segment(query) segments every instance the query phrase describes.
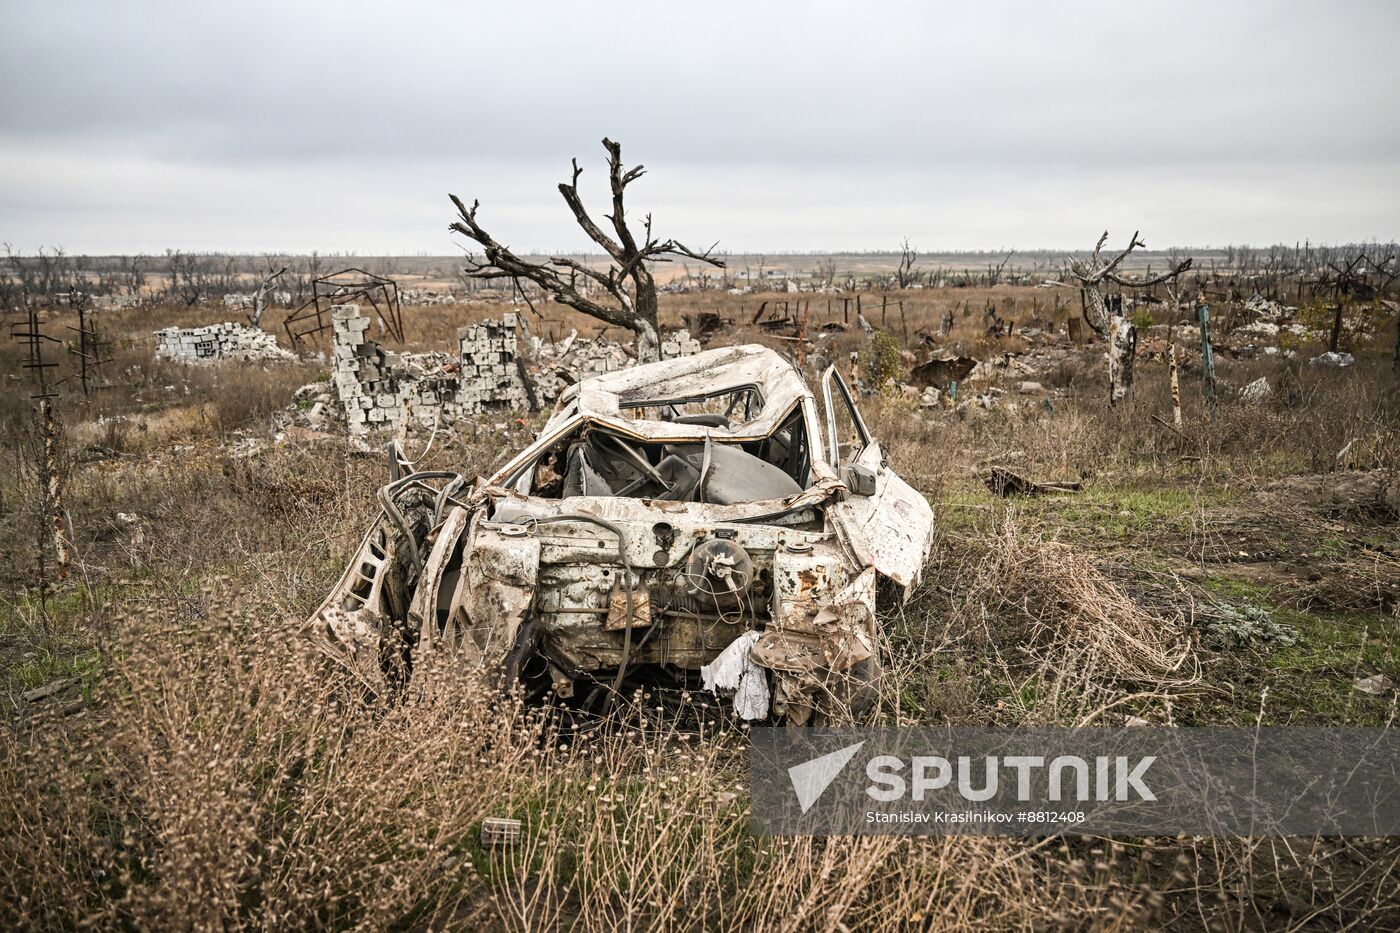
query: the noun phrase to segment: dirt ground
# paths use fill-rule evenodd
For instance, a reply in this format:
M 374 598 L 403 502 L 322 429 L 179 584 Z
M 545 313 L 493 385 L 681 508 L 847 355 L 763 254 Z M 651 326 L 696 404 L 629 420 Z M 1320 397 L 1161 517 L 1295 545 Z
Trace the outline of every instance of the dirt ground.
M 475 682 L 411 708 L 364 709 L 294 635 L 339 573 L 371 516 L 387 462 L 338 438 L 278 430 L 296 388 L 328 375 L 321 361 L 188 367 L 153 359 L 153 329 L 229 320 L 222 305 L 102 311 L 95 320 L 113 349 L 102 389 L 85 398 L 71 380 L 59 388 L 65 504 L 75 552 L 70 577 L 41 590 L 36 505 L 38 443 L 16 344 L 2 347 L 0 563 L 0 783 L 6 803 L 0 854 L 0 916 L 8 926 L 534 928 L 544 925 L 859 929 L 900 923 L 942 928 L 1400 929 L 1400 845 L 1393 840 L 771 839 L 748 835 L 741 729 L 713 708 L 675 717 L 640 696 L 615 728 L 575 744 L 551 742 L 543 712 L 486 696 Z M 1021 725 L 1222 724 L 1390 725 L 1397 711 L 1395 686 L 1370 694 L 1356 684 L 1377 674 L 1400 683 L 1400 402 L 1390 361 L 1393 315 L 1347 335 L 1356 364 L 1339 369 L 1308 365 L 1323 339 L 1304 336 L 1271 352 L 1220 353 L 1217 412 L 1202 400 L 1199 354 L 1182 353 L 1183 425 L 1173 426 L 1167 363 L 1142 342 L 1130 401 L 1109 409 L 1101 344 L 1075 344 L 1059 333 L 1079 309 L 1077 292 L 1024 284 L 860 292 L 860 313 L 879 334 L 862 332 L 850 293 L 665 293 L 662 325 L 696 329 L 705 311 L 725 320 L 709 345 L 758 341 L 788 351 L 792 343 L 751 323 L 761 304 L 809 302 L 810 364 L 852 365 L 863 385 L 861 408 L 897 471 L 931 499 L 939 525 L 934 553 L 916 592 L 884 614 L 887 681 L 876 722 Z M 481 474 L 529 441 L 542 413 L 496 413 L 440 437 L 421 466 Z M 481 301 L 405 308 L 406 350 L 444 349 L 459 326 L 502 314 L 509 304 Z M 937 350 L 1003 363 L 965 381 L 956 400 L 930 404 L 909 370 Z M 992 465 L 1038 481 L 1075 481 L 1080 490 L 1001 498 L 984 483 Z M 526 840 L 506 854 L 479 846 L 479 824 L 488 815 L 523 818 Z M 531 330 L 552 338 L 602 328 L 557 305 L 541 305 Z M 1141 308 L 1143 328 L 1190 323 L 1191 310 L 1158 303 Z M 1250 318 L 1239 302 L 1219 305 L 1223 339 Z M 1239 390 L 1263 377 L 1272 393 L 1248 402 Z M 73 322 L 68 312 L 45 312 L 55 333 Z M 989 307 L 1013 334 L 988 335 Z M 1147 649 L 1124 652 L 1119 633 L 1132 632 Z

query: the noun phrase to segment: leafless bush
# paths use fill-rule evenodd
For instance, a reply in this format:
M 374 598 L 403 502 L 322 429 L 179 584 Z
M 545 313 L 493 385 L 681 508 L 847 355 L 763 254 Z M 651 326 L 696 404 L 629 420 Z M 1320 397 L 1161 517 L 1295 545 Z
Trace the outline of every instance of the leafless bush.
M 895 676 L 919 679 L 925 670 L 948 665 L 993 676 L 983 683 L 1003 685 L 1005 694 L 996 704 L 997 719 L 1008 724 L 1083 725 L 1096 722 L 1109 710 L 1142 710 L 1191 686 L 1196 679 L 1184 620 L 1178 613 L 1167 617 L 1147 611 L 1095 566 L 1085 554 L 1064 543 L 1045 540 L 1021 526 L 1014 511 L 1007 511 L 996 526 L 977 536 L 945 540 L 930 570 L 930 579 L 897 626 L 908 634 L 910 619 L 937 618 L 937 634 L 931 638 L 926 627 L 919 640 L 924 649 L 902 655 Z

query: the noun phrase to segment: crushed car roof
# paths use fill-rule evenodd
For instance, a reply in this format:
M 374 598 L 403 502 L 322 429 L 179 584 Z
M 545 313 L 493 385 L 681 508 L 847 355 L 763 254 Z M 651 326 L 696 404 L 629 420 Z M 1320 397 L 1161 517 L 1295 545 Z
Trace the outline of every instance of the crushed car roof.
M 736 435 L 761 436 L 772 432 L 799 401 L 812 395 L 801 375 L 779 353 L 758 344 L 707 350 L 691 356 L 656 362 L 607 373 L 583 380 L 564 397 L 563 403 L 577 402 L 572 413 L 607 421 L 631 421 L 621 411 L 647 403 L 719 394 L 752 386 L 760 393 L 762 406 L 751 420 L 733 425 L 728 431 Z M 725 433 L 723 428 L 681 430 L 699 436 L 709 433 Z M 686 426 L 666 424 L 663 430 L 669 435 Z

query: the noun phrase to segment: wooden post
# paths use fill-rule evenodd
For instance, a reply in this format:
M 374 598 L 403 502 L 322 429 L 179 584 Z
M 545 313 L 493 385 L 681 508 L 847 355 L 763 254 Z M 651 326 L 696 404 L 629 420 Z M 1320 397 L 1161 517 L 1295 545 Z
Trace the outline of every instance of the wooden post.
M 1173 423 L 1175 427 L 1181 428 L 1183 423 L 1177 355 L 1174 343 L 1172 339 L 1172 332 L 1169 328 L 1168 337 L 1168 347 L 1171 397 L 1173 409 Z
M 909 339 L 909 334 L 907 326 L 907 320 L 905 315 L 904 304 L 901 299 L 898 303 L 898 308 L 900 316 L 903 339 L 907 346 Z
M 1208 410 L 1212 418 L 1216 415 L 1215 370 L 1209 328 L 1209 309 L 1203 293 L 1198 296 L 1198 307 L 1197 312 L 1201 333 L 1203 381 L 1203 392 Z
M 1131 392 L 1136 342 L 1136 329 L 1119 311 L 1110 318 L 1107 351 L 1108 373 L 1109 379 L 1110 405 L 1114 405 L 1127 399 Z
M 1339 297 L 1335 309 L 1333 325 L 1329 339 L 1328 348 L 1330 352 L 1337 352 L 1339 348 L 1339 343 L 1343 320 L 1343 302 Z
M 887 325 L 887 303 L 888 299 L 887 295 L 882 295 L 881 314 L 882 329 Z
M 38 403 L 37 412 L 42 438 L 42 461 L 44 489 L 42 497 L 42 505 L 51 530 L 51 537 L 59 581 L 67 580 L 69 568 L 69 551 L 66 540 L 60 469 L 58 461 L 58 441 L 59 425 L 49 398 L 41 398 Z
M 797 366 L 800 370 L 805 367 L 806 359 L 807 330 L 808 316 L 810 305 L 810 299 L 805 304 L 799 300 L 796 315 L 796 338 L 794 346 L 794 356 Z

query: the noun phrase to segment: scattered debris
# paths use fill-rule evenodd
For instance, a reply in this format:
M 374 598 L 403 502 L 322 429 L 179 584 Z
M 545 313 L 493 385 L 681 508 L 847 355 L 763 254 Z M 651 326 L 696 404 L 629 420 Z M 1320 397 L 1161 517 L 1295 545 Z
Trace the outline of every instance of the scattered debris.
M 910 373 L 910 383 L 922 387 L 932 387 L 946 391 L 951 383 L 961 382 L 967 378 L 978 364 L 977 360 L 970 357 L 956 355 L 946 351 L 942 351 L 925 361 L 914 366 Z
M 1365 678 L 1361 678 L 1355 681 L 1354 689 L 1372 696 L 1381 696 L 1390 690 L 1393 685 L 1391 680 L 1385 674 L 1377 674 Z
M 995 495 L 1006 497 L 1017 495 L 1033 496 L 1048 492 L 1073 492 L 1082 490 L 1082 482 L 1034 482 L 1005 468 L 995 466 L 990 468 L 983 478 L 985 486 Z
M 27 702 L 35 702 L 58 694 L 79 683 L 76 677 L 69 677 L 55 680 L 36 688 L 26 691 L 21 695 L 23 700 Z
M 764 670 L 753 660 L 751 650 L 761 636 L 758 631 L 748 631 L 734 640 L 712 662 L 701 667 L 701 677 L 706 689 L 718 696 L 732 697 L 732 704 L 736 715 L 745 720 L 767 719 L 770 703 L 770 694 Z
M 1332 368 L 1344 368 L 1354 365 L 1355 359 L 1352 353 L 1329 351 L 1309 360 L 1310 365 Z
M 1265 400 L 1273 395 L 1273 390 L 1267 377 L 1262 376 L 1241 389 L 1239 394 L 1242 401 L 1249 403 L 1256 403 Z
M 481 830 L 480 843 L 483 848 L 490 848 L 518 842 L 522 834 L 522 821 L 518 819 L 499 817 L 488 817 L 483 820 Z
M 1261 320 L 1273 322 L 1289 317 L 1295 313 L 1297 309 L 1283 305 L 1279 302 L 1270 300 L 1255 292 L 1244 304 L 1245 310 L 1258 316 Z
M 685 315 L 684 319 L 690 331 L 701 341 L 723 332 L 734 324 L 734 319 L 722 317 L 717 311 L 699 311 L 692 315 Z
M 293 361 L 297 358 L 295 354 L 280 347 L 273 335 L 253 326 L 236 322 L 225 323 L 194 328 L 166 328 L 155 332 L 157 358 L 183 363 L 199 364 L 214 363 L 230 360 L 255 361 Z

